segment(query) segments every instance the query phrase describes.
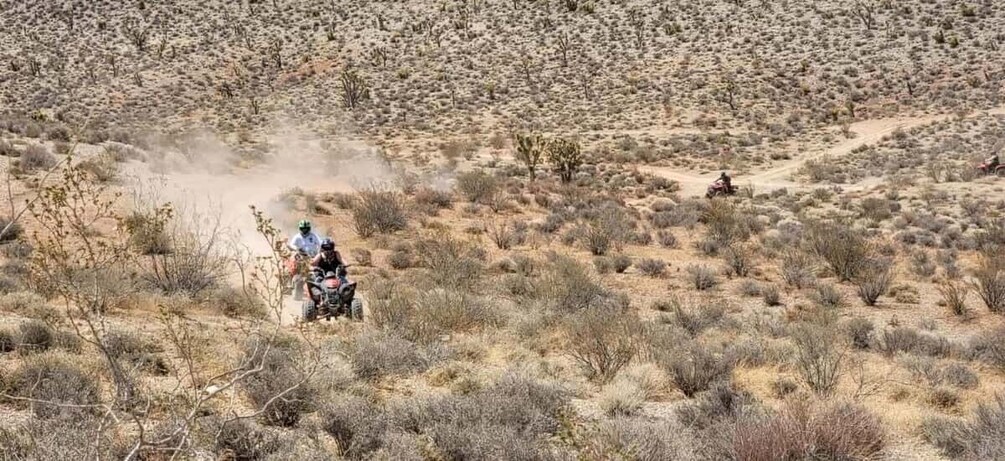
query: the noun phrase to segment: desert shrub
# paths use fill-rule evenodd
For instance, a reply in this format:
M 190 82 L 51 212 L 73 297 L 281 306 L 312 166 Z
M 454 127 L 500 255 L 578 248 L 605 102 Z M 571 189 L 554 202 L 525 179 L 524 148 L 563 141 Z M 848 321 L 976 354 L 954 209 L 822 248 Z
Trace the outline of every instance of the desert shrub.
M 426 370 L 432 362 L 423 349 L 412 342 L 391 332 L 368 332 L 356 338 L 349 350 L 349 357 L 356 375 L 365 379 L 378 379 L 385 376 L 393 375 L 406 376 L 410 374 Z
M 651 277 L 659 277 L 665 274 L 667 265 L 664 261 L 650 258 L 646 258 L 638 262 L 635 266 L 645 275 Z
M 979 383 L 979 376 L 965 364 L 953 362 L 942 369 L 940 374 L 943 381 L 955 387 L 962 389 L 974 389 L 978 387 Z
M 753 253 L 745 247 L 738 245 L 733 245 L 722 252 L 722 256 L 725 263 L 724 272 L 727 277 L 737 276 L 742 277 L 746 277 L 753 268 Z
M 821 283 L 816 285 L 814 290 L 811 294 L 811 299 L 821 307 L 830 308 L 837 308 L 844 305 L 844 296 L 834 285 Z
M 817 222 L 806 225 L 806 241 L 810 250 L 826 262 L 841 281 L 851 281 L 861 270 L 869 255 L 869 246 L 867 241 L 860 232 L 844 224 Z
M 1005 260 L 1003 260 L 1001 255 L 989 254 L 984 254 L 981 259 L 978 266 L 974 271 L 974 278 L 973 289 L 991 312 L 996 313 L 1005 313 Z
M 725 310 L 721 303 L 713 301 L 700 304 L 690 303 L 687 307 L 681 299 L 670 299 L 670 310 L 672 322 L 681 328 L 692 336 L 696 336 L 705 330 L 721 322 L 725 315 Z
M 623 273 L 632 266 L 633 261 L 628 255 L 622 254 L 617 254 L 610 257 L 612 268 L 615 272 L 620 274 Z
M 318 414 L 322 430 L 334 439 L 338 444 L 342 455 L 349 459 L 365 459 L 367 454 L 375 451 L 381 447 L 388 424 L 385 410 L 371 400 L 364 397 L 349 395 L 344 398 L 334 399 L 323 406 Z
M 360 191 L 351 211 L 354 229 L 361 238 L 368 238 L 376 234 L 388 234 L 408 228 L 408 217 L 404 201 L 400 194 L 394 191 L 386 190 L 370 189 Z
M 1005 396 L 996 393 L 993 401 L 980 403 L 967 419 L 952 419 L 938 416 L 926 419 L 922 425 L 922 431 L 926 439 L 942 450 L 946 455 L 956 459 L 971 461 L 1001 459 L 1005 454 Z
M 19 157 L 20 153 L 11 143 L 3 139 L 0 139 L 0 156 L 9 157 Z
M 486 204 L 494 198 L 500 191 L 500 185 L 496 177 L 488 174 L 481 170 L 477 170 L 459 174 L 456 179 L 456 186 L 458 190 L 465 199 L 472 203 Z
M 952 314 L 958 316 L 966 316 L 970 313 L 966 305 L 966 300 L 969 293 L 970 287 L 967 285 L 950 281 L 941 283 L 937 288 L 941 296 L 942 303 L 947 306 Z
M 19 325 L 20 337 L 19 349 L 26 352 L 41 352 L 50 349 L 54 344 L 54 333 L 47 324 L 37 320 L 30 320 Z
M 779 413 L 772 416 L 742 420 L 737 426 L 733 442 L 734 453 L 738 461 L 763 461 L 817 459 L 843 460 L 860 459 L 871 459 L 882 451 L 886 442 L 886 436 L 881 421 L 861 406 L 848 403 L 831 404 L 814 412 L 807 403 L 793 403 Z
M 796 250 L 790 250 L 783 254 L 782 258 L 779 264 L 779 268 L 783 278 L 790 287 L 802 288 L 811 285 L 815 279 L 814 270 L 814 265 L 812 259 L 804 252 Z
M 590 441 L 600 445 L 599 451 L 611 457 L 621 454 L 629 459 L 641 461 L 675 460 L 682 461 L 692 461 L 698 458 L 694 453 L 704 451 L 696 445 L 695 435 L 690 428 L 672 419 L 654 421 L 647 418 L 615 418 L 602 424 L 597 438 Z
M 666 248 L 677 248 L 679 245 L 677 238 L 673 232 L 669 230 L 664 230 L 657 231 L 656 238 L 660 245 Z
M 606 385 L 602 388 L 598 397 L 598 405 L 605 414 L 609 416 L 630 416 L 636 414 L 641 408 L 646 399 L 646 394 L 637 384 L 629 380 L 619 379 Z
M 29 172 L 39 170 L 48 170 L 57 164 L 57 158 L 51 154 L 48 149 L 41 145 L 33 144 L 27 147 L 20 157 L 19 162 L 20 168 Z
M 764 301 L 767 306 L 778 306 L 782 304 L 781 293 L 779 289 L 775 284 L 769 284 L 761 288 L 761 295 Z
M 929 404 L 942 409 L 949 409 L 957 406 L 960 401 L 960 395 L 954 390 L 942 387 L 937 387 L 931 391 L 928 397 Z
M 712 384 L 719 382 L 725 382 L 730 381 L 734 365 L 732 361 L 724 355 L 714 353 L 705 346 L 696 343 L 692 343 L 683 347 L 676 353 L 668 357 L 663 363 L 674 383 L 687 397 L 692 397 L 698 393 L 709 389 Z
M 236 459 L 256 460 L 263 459 L 268 455 L 279 450 L 281 445 L 278 435 L 270 432 L 247 420 L 236 420 L 216 424 L 214 428 L 218 434 L 215 440 L 217 451 L 228 454 Z
M 14 351 L 17 348 L 19 340 L 16 333 L 8 329 L 4 328 L 5 329 L 0 329 L 0 353 L 5 353 Z
M 178 222 L 171 225 L 164 233 L 169 251 L 159 251 L 147 254 L 146 260 L 148 264 L 139 276 L 146 285 L 165 294 L 183 294 L 197 296 L 218 286 L 230 269 L 231 262 L 223 248 L 219 232 L 210 225 L 196 230 L 195 222 L 183 223 Z
M 355 264 L 362 266 L 372 266 L 372 254 L 369 249 L 361 248 L 353 248 L 350 252 L 352 258 Z
M 112 157 L 106 154 L 102 154 L 87 159 L 79 164 L 80 168 L 96 181 L 102 183 L 114 181 L 119 176 L 119 169 L 118 165 Z
M 1005 369 L 1005 327 L 998 327 L 978 334 L 971 338 L 968 349 L 968 356 L 972 358 L 978 359 L 998 368 Z
M 706 266 L 693 264 L 688 266 L 687 271 L 693 286 L 696 290 L 703 291 L 713 288 L 718 284 L 718 280 L 715 271 Z
M 442 191 L 427 187 L 420 187 L 414 194 L 413 199 L 418 205 L 434 212 L 441 209 L 450 209 L 453 205 L 453 196 L 450 192 Z
M 540 284 L 542 297 L 548 301 L 551 308 L 563 312 L 572 312 L 594 307 L 610 306 L 615 300 L 616 296 L 598 284 L 582 265 L 570 258 L 564 257 L 558 257 L 544 275 Z
M 844 326 L 852 343 L 857 349 L 868 349 L 872 343 L 873 335 L 875 327 L 870 320 L 859 317 L 850 319 Z
M 798 383 L 790 378 L 782 377 L 772 382 L 771 386 L 774 394 L 777 398 L 781 399 L 797 391 L 799 387 Z
M 111 358 L 129 363 L 132 368 L 147 371 L 157 375 L 166 375 L 170 370 L 168 364 L 156 354 L 161 349 L 158 345 L 145 341 L 134 333 L 122 330 L 114 330 L 105 334 L 101 341 L 105 350 Z
M 70 130 L 65 126 L 60 124 L 56 124 L 48 127 L 46 131 L 46 135 L 47 139 L 52 141 L 69 142 L 71 139 L 71 135 Z
M 10 218 L 4 216 L 0 216 L 0 230 L 7 228 L 7 231 L 0 236 L 0 242 L 13 242 L 3 246 L 5 255 L 11 258 L 9 251 L 14 251 L 18 248 L 18 245 L 28 245 L 26 244 L 19 244 L 19 242 L 15 242 L 23 233 L 24 227 L 19 223 L 15 221 L 12 225 Z M 14 254 L 18 254 L 16 251 Z
M 833 330 L 826 327 L 808 324 L 803 324 L 794 329 L 792 337 L 797 349 L 796 364 L 804 380 L 814 391 L 824 394 L 829 394 L 837 384 L 842 372 L 842 365 L 845 354 L 837 334 Z
M 415 298 L 415 305 L 413 316 L 413 323 L 422 322 L 426 324 L 420 329 L 438 335 L 447 333 L 479 331 L 487 326 L 498 326 L 501 322 L 500 314 L 482 300 L 461 291 L 437 288 L 432 290 L 425 291 Z
M 917 250 L 910 255 L 910 266 L 913 273 L 921 277 L 930 277 L 935 274 L 937 266 L 935 262 L 929 253 L 923 250 Z
M 880 297 L 887 293 L 894 280 L 894 273 L 892 263 L 887 261 L 873 260 L 859 269 L 854 277 L 859 297 L 867 306 L 874 306 Z
M 589 379 L 607 383 L 622 368 L 630 363 L 639 352 L 640 344 L 638 333 L 641 329 L 639 319 L 630 311 L 595 307 L 583 310 L 574 315 L 567 321 L 564 330 L 568 340 L 567 347 L 568 353 L 584 371 Z
M 400 270 L 406 269 L 412 267 L 413 263 L 413 259 L 410 252 L 398 249 L 390 253 L 387 258 L 388 265 L 393 269 Z
M 30 357 L 9 377 L 5 379 L 10 394 L 32 400 L 29 407 L 35 416 L 41 418 L 79 418 L 96 410 L 95 406 L 100 404 L 100 389 L 98 379 L 74 364 L 55 355 L 43 354 Z
M 450 288 L 472 289 L 480 280 L 484 270 L 478 248 L 461 241 L 450 238 L 425 238 L 415 242 L 413 256 L 415 263 L 420 267 L 427 269 L 428 280 L 439 286 Z
M 721 381 L 712 385 L 708 391 L 703 393 L 696 398 L 679 406 L 676 412 L 678 419 L 689 427 L 700 429 L 710 429 L 714 432 L 717 428 L 725 429 L 724 425 L 733 426 L 738 418 L 750 410 L 756 410 L 756 400 L 750 393 L 737 389 L 731 382 Z M 720 433 L 714 435 L 721 436 L 724 434 Z
M 880 336 L 879 348 L 885 355 L 892 356 L 899 352 L 936 357 L 948 357 L 952 350 L 951 344 L 943 337 L 928 333 L 923 333 L 908 327 L 896 327 L 884 330 Z
M 287 427 L 296 425 L 305 413 L 312 410 L 314 393 L 305 381 L 306 377 L 297 366 L 298 357 L 294 348 L 278 341 L 272 343 L 262 340 L 251 340 L 245 345 L 242 363 L 245 370 L 261 370 L 252 374 L 241 383 L 245 393 L 253 405 L 262 411 L 261 416 L 264 424 Z
M 710 201 L 703 211 L 700 221 L 707 226 L 708 238 L 723 247 L 727 247 L 746 240 L 757 230 L 754 226 L 756 222 L 752 217 L 739 210 L 733 202 L 728 200 L 715 199 Z

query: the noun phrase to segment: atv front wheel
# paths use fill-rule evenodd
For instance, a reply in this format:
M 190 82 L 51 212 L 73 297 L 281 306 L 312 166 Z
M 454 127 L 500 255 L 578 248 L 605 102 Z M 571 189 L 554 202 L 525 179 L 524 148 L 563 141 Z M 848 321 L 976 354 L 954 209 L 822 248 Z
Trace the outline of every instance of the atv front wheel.
M 1000 178 L 1005 177 L 1005 168 L 997 168 L 995 172 L 996 176 Z
M 302 306 L 302 313 L 304 321 L 311 322 L 317 320 L 317 308 L 313 300 L 305 300 Z
M 357 299 L 353 299 L 350 304 L 350 317 L 352 320 L 363 321 L 363 305 L 361 300 Z

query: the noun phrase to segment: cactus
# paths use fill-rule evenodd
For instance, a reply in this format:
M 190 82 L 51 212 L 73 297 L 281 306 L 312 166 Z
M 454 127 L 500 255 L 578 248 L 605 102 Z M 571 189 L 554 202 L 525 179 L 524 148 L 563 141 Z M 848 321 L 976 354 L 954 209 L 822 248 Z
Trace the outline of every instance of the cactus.
M 563 183 L 570 183 L 576 171 L 583 162 L 583 159 L 580 145 L 575 142 L 562 139 L 557 139 L 550 142 L 547 147 L 550 160 L 558 172 Z
M 517 159 L 524 164 L 528 172 L 531 181 L 536 180 L 536 172 L 537 168 L 544 156 L 544 141 L 540 134 L 527 135 L 516 134 L 514 138 L 514 143 L 516 147 Z

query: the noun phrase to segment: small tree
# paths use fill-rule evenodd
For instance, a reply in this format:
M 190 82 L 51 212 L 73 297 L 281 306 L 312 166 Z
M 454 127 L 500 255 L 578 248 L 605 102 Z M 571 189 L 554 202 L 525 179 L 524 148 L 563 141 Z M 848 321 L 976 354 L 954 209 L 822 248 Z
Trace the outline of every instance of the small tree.
M 574 174 L 583 162 L 583 157 L 580 146 L 577 142 L 561 139 L 557 139 L 550 142 L 547 147 L 550 160 L 559 174 L 562 182 L 567 183 L 571 182 Z
M 528 172 L 531 181 L 536 180 L 536 171 L 544 156 L 544 139 L 538 134 L 529 135 L 515 134 L 514 141 L 516 148 L 516 156 L 519 161 L 524 164 Z
M 369 86 L 363 78 L 350 69 L 342 72 L 340 79 L 340 84 L 342 92 L 342 100 L 345 107 L 351 110 L 356 108 L 364 101 L 368 99 L 370 95 Z
M 794 330 L 793 337 L 797 347 L 796 363 L 805 381 L 814 391 L 824 394 L 830 393 L 836 386 L 840 377 L 845 352 L 834 329 L 815 325 L 804 325 Z

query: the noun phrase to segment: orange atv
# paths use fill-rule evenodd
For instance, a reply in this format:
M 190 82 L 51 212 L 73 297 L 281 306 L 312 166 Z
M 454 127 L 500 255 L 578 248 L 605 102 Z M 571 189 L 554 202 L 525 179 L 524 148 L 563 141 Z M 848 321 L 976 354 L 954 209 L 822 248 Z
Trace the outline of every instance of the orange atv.
M 303 299 L 304 287 L 304 277 L 308 272 L 311 259 L 306 253 L 301 252 L 297 252 L 286 261 L 286 266 L 293 288 L 293 296 L 296 301 Z

